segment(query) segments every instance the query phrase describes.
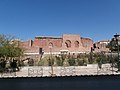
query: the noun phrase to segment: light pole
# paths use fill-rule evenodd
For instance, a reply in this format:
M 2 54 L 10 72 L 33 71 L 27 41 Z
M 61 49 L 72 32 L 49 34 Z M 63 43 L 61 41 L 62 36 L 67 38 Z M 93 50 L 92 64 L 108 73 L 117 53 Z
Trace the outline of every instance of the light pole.
M 53 68 L 53 64 L 52 55 L 52 46 L 51 45 L 49 46 L 50 52 L 50 57 L 51 69 L 51 76 L 54 76 Z
M 119 37 L 120 35 L 118 35 L 117 32 L 114 36 L 115 40 L 115 46 L 117 47 L 118 59 L 117 63 L 118 69 L 119 72 L 120 70 L 120 64 L 119 51 Z
M 109 46 L 111 51 L 110 52 L 110 60 L 109 58 L 112 70 L 112 75 L 113 73 L 113 69 L 114 65 L 113 62 L 114 64 L 113 59 L 112 52 L 113 54 L 111 47 L 112 49 L 112 45 L 113 46 L 111 42 L 110 43 L 109 45 L 111 46 Z
M 112 49 L 111 52 L 111 60 L 110 58 L 112 65 L 111 64 L 112 67 L 112 75 L 113 73 L 113 62 L 112 53 Z

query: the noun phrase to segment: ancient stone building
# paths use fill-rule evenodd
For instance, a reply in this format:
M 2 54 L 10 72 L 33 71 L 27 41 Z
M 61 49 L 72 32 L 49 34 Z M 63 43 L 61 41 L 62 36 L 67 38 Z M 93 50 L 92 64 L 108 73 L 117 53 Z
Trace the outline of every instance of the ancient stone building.
M 110 51 L 109 48 L 106 47 L 110 41 L 108 40 L 104 40 L 94 43 L 93 48 L 94 46 L 94 52 L 109 52 Z
M 25 49 L 25 54 L 29 55 L 46 54 L 50 54 L 50 53 L 54 54 L 69 53 L 87 53 L 91 51 L 91 47 L 93 47 L 93 40 L 92 40 L 89 38 L 82 38 L 80 35 L 76 34 L 64 34 L 64 35 L 60 37 L 56 37 L 42 36 L 36 36 L 34 40 L 29 40 L 25 42 L 22 42 L 22 45 Z

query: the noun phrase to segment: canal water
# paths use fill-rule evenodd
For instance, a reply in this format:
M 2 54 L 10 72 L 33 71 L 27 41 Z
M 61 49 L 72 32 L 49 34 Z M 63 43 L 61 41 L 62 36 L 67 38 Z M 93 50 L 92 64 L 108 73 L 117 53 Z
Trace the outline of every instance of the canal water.
M 97 76 L 73 76 L 57 77 L 25 77 L 9 78 L 0 78 L 0 90 L 120 90 L 120 76 L 118 75 L 101 75 Z

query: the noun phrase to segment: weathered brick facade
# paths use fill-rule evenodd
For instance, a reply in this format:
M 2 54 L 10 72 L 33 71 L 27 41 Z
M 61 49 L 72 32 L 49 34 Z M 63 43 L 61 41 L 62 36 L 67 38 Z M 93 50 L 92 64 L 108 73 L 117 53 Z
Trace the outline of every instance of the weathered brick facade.
M 108 40 L 104 40 L 94 43 L 93 47 L 94 45 L 94 52 L 109 52 L 110 51 L 109 48 L 106 47 L 110 41 Z
M 89 52 L 91 51 L 91 47 L 93 47 L 93 40 L 92 40 L 89 38 L 82 38 L 80 35 L 76 34 L 65 34 L 61 37 L 50 37 L 38 36 L 34 38 L 36 39 L 32 40 L 28 40 L 27 42 L 23 42 L 22 45 L 25 49 L 25 53 L 28 54 L 40 54 L 42 49 L 42 52 L 44 52 L 44 54 L 50 54 L 50 50 L 53 54 L 58 54 L 66 52 L 67 53 L 80 53 Z

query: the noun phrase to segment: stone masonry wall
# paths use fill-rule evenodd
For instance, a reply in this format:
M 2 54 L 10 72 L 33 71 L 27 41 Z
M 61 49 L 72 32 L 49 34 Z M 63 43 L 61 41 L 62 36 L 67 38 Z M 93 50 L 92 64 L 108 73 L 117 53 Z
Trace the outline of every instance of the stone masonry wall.
M 28 52 L 32 50 L 32 52 L 37 52 L 39 52 L 39 49 L 38 50 L 38 51 L 35 49 L 37 48 L 41 48 L 42 48 L 42 49 L 45 53 L 49 53 L 51 48 L 52 52 L 57 52 L 61 53 L 59 52 L 66 50 L 64 51 L 68 51 L 68 53 L 79 53 L 86 52 L 90 52 L 91 47 L 93 47 L 93 40 L 92 40 L 88 38 L 81 38 L 79 34 L 64 34 L 61 38 L 51 37 L 42 37 L 36 38 L 33 40 L 28 40 L 28 41 L 23 43 L 24 49 L 25 47 L 27 52 Z M 53 47 L 50 47 L 51 46 Z

